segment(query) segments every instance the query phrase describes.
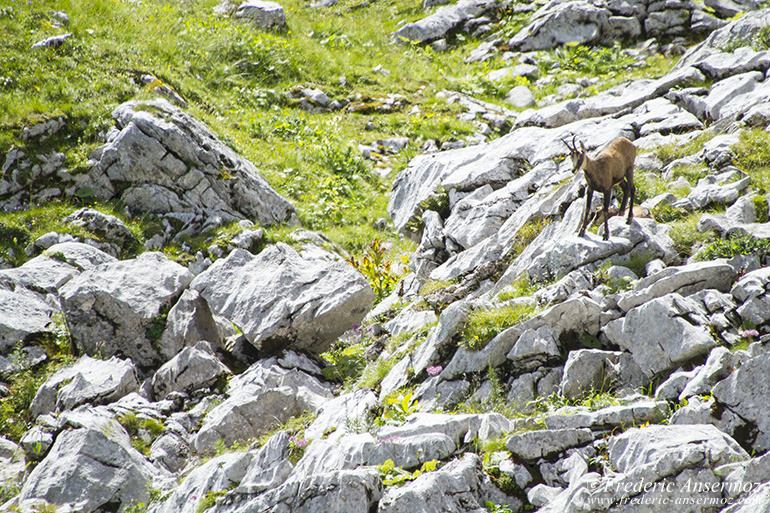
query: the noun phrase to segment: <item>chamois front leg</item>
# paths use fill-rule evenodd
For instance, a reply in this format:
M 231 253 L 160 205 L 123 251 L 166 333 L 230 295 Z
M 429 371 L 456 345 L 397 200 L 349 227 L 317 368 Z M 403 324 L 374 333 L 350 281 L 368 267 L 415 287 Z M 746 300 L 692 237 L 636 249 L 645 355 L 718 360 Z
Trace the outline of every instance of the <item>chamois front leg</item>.
M 612 188 L 603 193 L 603 202 L 604 224 L 604 230 L 603 240 L 609 240 L 609 230 L 608 225 L 609 213 L 608 211 L 612 196 Z
M 585 234 L 585 230 L 589 221 L 590 210 L 592 201 L 593 191 L 590 187 L 586 187 L 586 199 L 585 210 L 582 223 L 578 235 L 579 237 L 583 237 Z

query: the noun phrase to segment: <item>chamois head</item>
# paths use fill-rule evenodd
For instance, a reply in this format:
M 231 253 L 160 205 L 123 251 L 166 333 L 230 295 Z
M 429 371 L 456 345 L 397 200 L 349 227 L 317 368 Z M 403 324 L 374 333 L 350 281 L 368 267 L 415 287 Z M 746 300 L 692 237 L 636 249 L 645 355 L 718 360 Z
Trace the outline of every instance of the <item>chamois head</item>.
M 562 141 L 567 147 L 570 151 L 570 157 L 572 161 L 573 165 L 573 174 L 578 172 L 582 168 L 585 163 L 586 157 L 586 150 L 584 145 L 582 141 L 580 141 L 580 148 L 577 147 L 576 140 L 576 134 L 573 138 L 571 147 L 567 141 L 563 140 Z

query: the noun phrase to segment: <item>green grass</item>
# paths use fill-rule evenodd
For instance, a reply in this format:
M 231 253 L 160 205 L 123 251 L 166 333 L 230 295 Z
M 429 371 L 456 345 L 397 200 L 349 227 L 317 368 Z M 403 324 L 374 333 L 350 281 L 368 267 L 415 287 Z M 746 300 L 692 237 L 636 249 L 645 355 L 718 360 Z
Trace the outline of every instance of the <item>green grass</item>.
M 145 455 L 149 455 L 152 443 L 165 431 L 165 427 L 162 421 L 158 421 L 154 419 L 145 417 L 138 417 L 134 412 L 129 412 L 117 418 L 118 422 L 125 428 L 131 438 L 133 447 Z
M 535 312 L 535 307 L 528 305 L 516 305 L 493 309 L 476 309 L 467 318 L 461 334 L 461 344 L 471 350 L 479 350 L 485 347 L 490 340 L 507 328 L 531 318 Z
M 705 261 L 721 258 L 730 258 L 737 255 L 756 255 L 761 259 L 770 253 L 770 241 L 763 239 L 759 239 L 749 234 L 744 234 L 728 239 L 717 239 L 709 243 L 700 251 L 696 254 L 696 260 Z

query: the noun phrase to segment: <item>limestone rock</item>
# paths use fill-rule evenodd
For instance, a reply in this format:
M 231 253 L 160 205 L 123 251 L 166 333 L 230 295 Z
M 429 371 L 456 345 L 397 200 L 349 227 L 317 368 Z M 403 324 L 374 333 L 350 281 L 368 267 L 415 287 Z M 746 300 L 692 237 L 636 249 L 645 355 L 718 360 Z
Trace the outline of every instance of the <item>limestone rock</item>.
M 163 399 L 171 392 L 185 392 L 189 393 L 201 388 L 212 386 L 221 377 L 229 374 L 228 368 L 217 359 L 210 351 L 206 344 L 201 344 L 201 350 L 198 346 L 186 348 L 158 369 L 155 374 L 152 381 L 153 390 L 156 398 Z
M 233 452 L 213 458 L 207 462 L 195 468 L 163 503 L 156 511 L 160 513 L 196 513 L 207 494 L 226 490 L 241 482 L 245 475 L 253 457 L 251 453 Z
M 285 12 L 282 6 L 276 2 L 261 0 L 249 0 L 240 4 L 234 13 L 233 17 L 250 21 L 260 28 L 265 29 L 270 29 L 283 30 L 287 29 L 287 25 Z
M 266 354 L 290 348 L 318 353 L 326 351 L 337 337 L 361 321 L 372 305 L 374 294 L 365 279 L 347 263 L 318 258 L 304 258 L 287 245 L 280 243 L 264 250 L 256 256 L 244 250 L 235 250 L 227 258 L 219 260 L 192 282 L 191 289 L 198 291 L 215 314 L 225 317 L 237 326 L 253 345 Z
M 14 348 L 30 336 L 39 333 L 52 333 L 55 327 L 53 319 L 58 310 L 45 303 L 38 295 L 23 289 L 13 292 L 0 287 L 0 356 L 10 354 Z
M 702 309 L 694 300 L 673 293 L 650 301 L 630 310 L 625 317 L 611 322 L 604 328 L 604 332 L 611 341 L 632 354 L 634 360 L 649 378 L 676 367 L 708 352 L 718 344 L 709 331 L 708 326 L 709 322 Z
M 494 494 L 495 488 L 490 485 L 488 476 L 482 472 L 481 461 L 477 455 L 470 453 L 436 471 L 424 473 L 414 481 L 402 487 L 392 487 L 380 501 L 378 513 L 398 513 L 402 512 L 425 513 L 440 511 L 448 513 L 459 513 L 471 511 L 484 511 L 486 500 L 498 504 L 508 498 L 498 492 Z M 520 501 L 510 498 L 510 505 L 517 510 L 521 505 Z
M 718 404 L 729 409 L 745 421 L 754 426 L 753 441 L 752 447 L 758 452 L 764 452 L 770 448 L 770 419 L 764 414 L 767 402 L 770 397 L 770 382 L 767 375 L 770 359 L 770 353 L 750 359 L 725 379 L 714 386 L 713 395 Z
M 165 214 L 172 213 L 191 227 L 204 228 L 206 223 L 219 223 L 247 218 L 255 219 L 265 226 L 283 222 L 289 219 L 293 212 L 292 206 L 272 189 L 257 172 L 253 164 L 238 155 L 220 140 L 203 124 L 163 99 L 145 102 L 128 102 L 118 107 L 113 113 L 117 127 L 111 134 L 106 145 L 96 150 L 93 156 L 96 162 L 88 175 L 96 198 L 107 200 L 117 195 L 132 211 Z M 117 184 L 128 184 L 127 189 Z
M 488 0 L 461 0 L 456 4 L 439 7 L 432 15 L 412 23 L 408 23 L 396 30 L 393 36 L 397 42 L 404 41 L 422 43 L 434 41 L 443 37 L 449 32 L 460 27 L 467 21 L 481 15 L 494 7 L 495 3 Z
M 192 274 L 185 268 L 160 253 L 148 252 L 134 259 L 104 264 L 82 274 L 68 283 L 61 291 L 61 301 L 74 343 L 79 349 L 87 354 L 110 357 L 119 353 L 131 358 L 141 367 L 149 367 L 161 364 L 175 355 L 179 348 L 158 346 L 165 324 L 165 314 L 192 280 Z
M 129 436 L 117 422 L 113 421 L 110 431 L 85 428 L 69 430 L 58 435 L 53 446 L 44 460 L 37 465 L 26 480 L 19 496 L 19 500 L 44 499 L 52 504 L 67 505 L 83 512 L 98 511 L 104 507 L 126 508 L 135 503 L 149 501 L 148 483 L 158 487 L 158 480 L 171 477 L 149 464 L 131 445 Z
M 62 368 L 48 378 L 37 392 L 30 406 L 31 413 L 35 417 L 47 413 L 70 410 L 84 404 L 107 404 L 137 390 L 140 384 L 138 370 L 130 360 L 124 360 L 114 357 L 109 360 L 98 360 L 83 355 L 75 364 Z
M 509 45 L 521 51 L 546 50 L 568 43 L 588 44 L 599 42 L 612 31 L 609 19 L 611 14 L 609 10 L 595 6 L 591 3 L 577 0 L 562 3 L 550 2 L 534 14 L 527 25 L 509 41 Z
M 593 441 L 593 436 L 589 429 L 567 429 L 551 430 L 547 429 L 530 431 L 513 436 L 506 441 L 506 446 L 513 455 L 526 461 L 535 461 L 541 458 L 548 458 L 556 455 L 570 448 L 585 445 Z

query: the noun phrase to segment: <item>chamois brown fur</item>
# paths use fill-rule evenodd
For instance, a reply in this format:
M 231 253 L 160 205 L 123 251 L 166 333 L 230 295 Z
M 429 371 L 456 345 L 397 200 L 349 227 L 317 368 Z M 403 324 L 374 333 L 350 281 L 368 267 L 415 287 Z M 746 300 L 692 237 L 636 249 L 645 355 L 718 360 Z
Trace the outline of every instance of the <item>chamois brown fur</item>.
M 570 151 L 570 155 L 573 165 L 573 173 L 583 170 L 587 183 L 585 210 L 582 223 L 578 235 L 582 237 L 589 222 L 591 213 L 590 209 L 594 191 L 603 193 L 604 235 L 603 240 L 609 240 L 608 220 L 609 216 L 608 211 L 613 186 L 619 185 L 623 191 L 623 197 L 621 202 L 620 211 L 625 211 L 628 205 L 628 212 L 627 225 L 632 222 L 634 212 L 633 205 L 635 194 L 635 187 L 633 181 L 633 170 L 636 153 L 636 148 L 631 141 L 623 137 L 616 138 L 612 141 L 594 158 L 589 157 L 583 142 L 578 149 L 574 136 L 571 147 L 567 142 L 563 141 Z

